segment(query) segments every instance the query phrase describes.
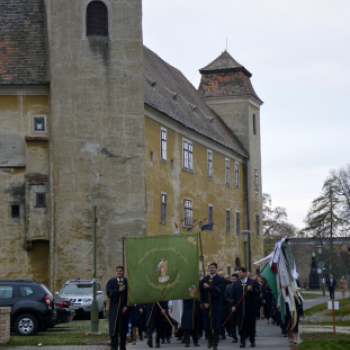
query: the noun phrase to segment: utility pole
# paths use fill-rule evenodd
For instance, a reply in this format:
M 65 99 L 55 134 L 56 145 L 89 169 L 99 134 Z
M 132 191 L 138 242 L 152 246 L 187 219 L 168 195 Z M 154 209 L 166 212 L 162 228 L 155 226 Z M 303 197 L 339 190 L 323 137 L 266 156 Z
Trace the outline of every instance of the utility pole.
M 97 267 L 96 260 L 96 225 L 97 221 L 96 216 L 96 206 L 94 206 L 93 209 L 93 218 L 94 222 L 93 223 L 94 227 L 93 234 L 93 300 L 91 308 L 91 333 L 89 334 L 99 334 L 99 323 L 98 304 L 96 298 L 96 275 L 97 275 L 96 271 Z

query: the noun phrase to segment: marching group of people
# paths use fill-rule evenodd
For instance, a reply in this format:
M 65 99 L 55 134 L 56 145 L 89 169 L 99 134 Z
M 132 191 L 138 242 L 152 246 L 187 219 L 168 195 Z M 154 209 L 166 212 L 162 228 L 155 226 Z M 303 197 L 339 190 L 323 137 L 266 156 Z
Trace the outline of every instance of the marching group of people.
M 256 319 L 266 318 L 267 322 L 280 326 L 284 335 L 289 337 L 289 342 L 297 344 L 298 323 L 293 329 L 289 324 L 290 314 L 287 307 L 284 323 L 281 319 L 277 305 L 270 287 L 265 279 L 258 276 L 251 276 L 244 267 L 239 268 L 232 276 L 225 275 L 223 270 L 217 270 L 217 263 L 211 263 L 205 276 L 200 276 L 199 288 L 200 294 L 200 300 L 193 299 L 183 300 L 183 309 L 180 326 L 172 319 L 169 313 L 169 301 L 135 305 L 131 307 L 127 305 L 127 280 L 124 276 L 124 270 L 121 265 L 116 268 L 117 277 L 109 280 L 106 289 L 107 294 L 110 299 L 109 318 L 109 334 L 111 338 L 111 350 L 118 350 L 118 338 L 120 338 L 120 349 L 125 350 L 130 318 L 132 326 L 131 337 L 135 346 L 138 332 L 140 341 L 146 336 L 148 346 L 153 347 L 153 333 L 155 333 L 155 347 L 160 347 L 161 343 L 170 343 L 172 334 L 173 326 L 178 326 L 174 334 L 185 343 L 185 347 L 189 347 L 191 336 L 194 346 L 199 346 L 198 340 L 204 335 L 207 340 L 207 347 L 217 350 L 220 339 L 226 339 L 226 334 L 232 338 L 232 343 L 238 343 L 238 335 L 240 342 L 240 347 L 245 347 L 247 339 L 249 339 L 251 347 L 255 347 L 256 326 Z M 302 312 L 302 305 L 298 305 L 298 319 Z

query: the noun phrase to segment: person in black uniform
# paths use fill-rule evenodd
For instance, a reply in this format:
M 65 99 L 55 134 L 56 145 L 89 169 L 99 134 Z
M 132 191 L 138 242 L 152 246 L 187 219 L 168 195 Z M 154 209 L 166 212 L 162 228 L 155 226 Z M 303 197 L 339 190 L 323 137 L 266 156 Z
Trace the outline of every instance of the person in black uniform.
M 239 329 L 241 348 L 245 347 L 245 340 L 248 336 L 251 343 L 251 347 L 255 347 L 255 334 L 256 324 L 255 305 L 254 300 L 259 294 L 259 288 L 256 282 L 249 278 L 247 276 L 246 268 L 243 267 L 239 268 L 240 274 L 240 279 L 233 284 L 232 291 L 232 311 L 236 313 L 237 324 Z M 240 303 L 236 308 L 236 306 L 243 296 L 246 291 L 248 291 Z
M 330 294 L 330 298 L 331 300 L 334 299 L 334 291 L 337 284 L 331 273 L 329 276 L 329 278 L 326 283 L 327 286 Z
M 158 302 L 162 308 L 162 311 L 157 303 L 150 303 L 146 304 L 146 316 L 147 338 L 148 338 L 147 343 L 149 347 L 153 347 L 153 333 L 156 329 L 156 338 L 155 340 L 156 346 L 154 347 L 159 348 L 160 346 L 160 340 L 162 336 L 163 332 L 163 323 L 168 322 L 165 317 L 168 307 L 168 301 L 164 302 Z
M 226 325 L 230 326 L 230 333 L 232 337 L 233 338 L 232 343 L 238 343 L 237 334 L 236 317 L 236 313 L 233 313 L 230 318 L 227 322 Z M 227 285 L 225 289 L 225 296 L 226 302 L 230 304 L 230 311 L 232 308 L 231 309 L 232 299 L 232 290 L 233 284 L 239 279 L 238 274 L 234 273 L 231 278 L 231 284 Z M 225 317 L 227 318 L 229 314 Z
M 189 347 L 190 343 L 190 336 L 192 336 L 194 345 L 199 347 L 198 340 L 198 329 L 200 317 L 200 304 L 198 300 L 191 299 L 189 300 L 183 300 L 183 311 L 181 319 L 181 328 L 183 331 L 185 343 L 185 347 Z
M 209 275 L 205 277 L 200 285 L 201 300 L 201 304 L 204 309 L 204 327 L 206 330 L 208 337 L 208 348 L 214 347 L 212 348 L 216 350 L 218 345 L 219 339 L 219 334 L 222 322 L 223 302 L 223 296 L 225 288 L 225 280 L 221 277 L 216 274 L 217 268 L 217 264 L 212 262 L 209 266 Z
M 106 286 L 106 293 L 110 300 L 109 315 L 109 334 L 111 338 L 111 350 L 118 350 L 118 334 L 120 337 L 120 346 L 121 350 L 126 350 L 126 337 L 128 330 L 128 322 L 130 314 L 130 310 L 127 306 L 127 280 L 124 276 L 124 268 L 121 266 L 117 266 L 116 271 L 116 277 L 109 280 Z
M 145 305 L 143 304 L 135 304 L 131 312 L 132 335 L 133 345 L 136 345 L 137 333 L 137 329 L 139 329 L 140 340 L 143 340 L 143 335 L 144 319 Z

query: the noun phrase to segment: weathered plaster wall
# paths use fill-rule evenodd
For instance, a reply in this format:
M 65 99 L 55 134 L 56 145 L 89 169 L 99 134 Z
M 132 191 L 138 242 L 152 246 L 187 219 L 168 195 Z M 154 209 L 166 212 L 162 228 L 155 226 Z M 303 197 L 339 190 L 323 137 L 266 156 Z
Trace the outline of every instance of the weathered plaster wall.
M 236 235 L 235 218 L 235 212 L 239 210 L 241 217 L 241 229 L 246 229 L 245 224 L 246 220 L 245 185 L 245 179 L 242 159 L 233 152 L 218 145 L 211 141 L 173 123 L 159 113 L 151 110 L 147 106 L 145 127 L 146 143 L 146 190 L 149 198 L 153 198 L 152 205 L 148 202 L 147 225 L 147 234 L 169 234 L 175 232 L 174 222 L 177 222 L 182 233 L 188 231 L 181 223 L 183 219 L 183 199 L 193 199 L 193 218 L 197 223 L 208 216 L 208 204 L 213 205 L 213 219 L 215 223 L 213 231 L 203 231 L 202 236 L 206 266 L 213 261 L 217 262 L 220 268 L 226 269 L 229 264 L 234 271 L 235 260 L 238 256 L 244 263 L 244 247 L 241 235 Z M 194 173 L 182 169 L 182 138 L 193 142 L 194 165 Z M 160 160 L 160 133 L 161 127 L 166 127 L 168 140 L 167 163 Z M 165 192 L 167 196 L 167 223 L 161 223 L 161 192 Z M 214 175 L 212 180 L 208 178 L 207 167 L 207 149 L 213 150 L 213 161 Z M 225 157 L 230 157 L 230 168 L 231 186 L 226 186 L 225 181 Z M 236 188 L 234 182 L 234 162 L 239 162 L 240 186 Z M 231 229 L 229 234 L 225 232 L 225 221 L 226 209 L 231 210 Z M 153 162 L 151 156 L 151 151 L 153 155 Z M 148 118 L 147 114 L 153 117 Z
M 222 117 L 225 122 L 231 129 L 240 141 L 249 154 L 249 190 L 251 201 L 250 215 L 251 221 L 251 259 L 252 263 L 263 256 L 262 227 L 262 192 L 261 169 L 260 134 L 260 114 L 259 103 L 250 96 L 236 97 L 225 96 L 221 97 L 209 97 L 204 99 L 212 109 Z M 256 193 L 254 181 L 255 180 L 254 169 L 258 169 L 259 179 L 259 189 Z M 260 221 L 260 237 L 257 236 L 256 223 L 256 215 L 259 215 Z M 257 131 L 255 136 L 253 133 L 253 112 L 256 116 Z M 256 266 L 252 266 L 253 271 Z
M 122 0 L 106 1 L 109 12 L 109 38 L 86 38 L 84 23 L 88 1 L 53 1 L 47 0 L 48 34 L 50 46 L 51 116 L 50 156 L 53 221 L 52 226 L 52 279 L 51 288 L 57 291 L 68 278 L 92 278 L 92 264 L 93 206 L 97 205 L 97 225 L 98 277 L 104 286 L 108 279 L 115 275 L 115 267 L 122 262 L 122 246 L 121 237 L 125 235 L 140 235 L 145 233 L 144 130 L 143 56 L 141 0 Z
M 0 147 L 0 159 L 6 159 L 10 161 L 0 163 L 0 210 L 2 214 L 0 218 L 1 235 L 0 254 L 1 265 L 0 270 L 2 278 L 30 278 L 48 282 L 48 263 L 43 264 L 39 263 L 43 256 L 47 256 L 49 252 L 47 248 L 48 242 L 36 247 L 35 253 L 39 257 L 30 259 L 33 255 L 28 249 L 26 238 L 26 223 L 27 217 L 25 176 L 29 168 L 33 171 L 38 170 L 42 171 L 47 170 L 47 149 L 40 144 L 26 142 L 24 138 L 38 136 L 33 127 L 33 115 L 48 115 L 48 95 L 31 95 L 30 87 L 26 92 L 22 91 L 20 96 L 15 91 L 10 95 L 4 94 L 1 88 L 0 93 L 0 110 L 1 120 L 0 141 L 6 147 Z M 20 205 L 20 218 L 11 218 L 11 204 Z M 18 155 L 17 159 L 22 159 L 19 163 L 12 162 L 12 157 L 8 158 L 8 150 L 12 147 L 16 147 L 9 153 Z M 39 149 L 40 157 L 37 158 L 36 148 Z M 40 133 L 40 136 L 44 136 L 48 133 Z

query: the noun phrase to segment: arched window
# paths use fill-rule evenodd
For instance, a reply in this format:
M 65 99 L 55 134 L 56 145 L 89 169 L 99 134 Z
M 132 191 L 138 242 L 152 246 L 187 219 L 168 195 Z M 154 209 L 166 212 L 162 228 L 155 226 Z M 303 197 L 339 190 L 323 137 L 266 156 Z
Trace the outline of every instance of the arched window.
M 256 117 L 254 113 L 253 116 L 253 134 L 256 135 Z
M 108 11 L 106 5 L 101 1 L 93 1 L 88 4 L 87 8 L 86 17 L 86 30 L 87 36 L 101 36 L 108 37 Z

